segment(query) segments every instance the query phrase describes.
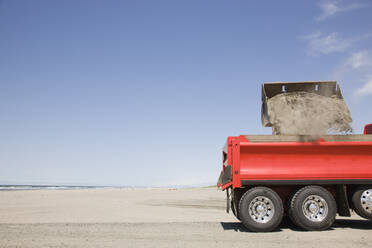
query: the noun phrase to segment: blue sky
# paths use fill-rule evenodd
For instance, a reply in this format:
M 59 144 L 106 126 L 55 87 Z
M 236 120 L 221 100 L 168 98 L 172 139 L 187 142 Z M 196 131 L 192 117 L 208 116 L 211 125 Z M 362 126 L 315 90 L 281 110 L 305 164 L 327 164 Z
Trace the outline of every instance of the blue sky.
M 243 134 L 268 134 L 271 129 L 261 127 L 260 116 L 261 83 L 271 81 L 338 80 L 353 117 L 355 133 L 361 133 L 363 124 L 372 123 L 372 1 L 110 1 L 19 1 L 2 0 L 0 7 L 0 182 L 25 183 L 128 185 L 142 185 L 153 186 L 210 183 L 215 183 L 221 168 L 221 150 L 227 136 Z

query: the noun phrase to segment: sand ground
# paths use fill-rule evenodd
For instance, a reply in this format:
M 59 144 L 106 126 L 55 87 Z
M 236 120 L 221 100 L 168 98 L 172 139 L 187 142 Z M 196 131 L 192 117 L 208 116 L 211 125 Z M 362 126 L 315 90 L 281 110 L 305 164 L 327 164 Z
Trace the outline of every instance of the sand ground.
M 233 215 L 225 213 L 225 193 L 212 188 L 200 188 L 196 189 L 112 189 L 58 190 L 0 191 L 0 247 L 258 247 L 372 247 L 372 222 L 364 220 L 354 215 L 350 218 L 338 218 L 332 229 L 322 232 L 306 232 L 299 230 L 289 222 L 284 221 L 277 231 L 270 233 L 252 233 L 248 231 L 237 221 Z

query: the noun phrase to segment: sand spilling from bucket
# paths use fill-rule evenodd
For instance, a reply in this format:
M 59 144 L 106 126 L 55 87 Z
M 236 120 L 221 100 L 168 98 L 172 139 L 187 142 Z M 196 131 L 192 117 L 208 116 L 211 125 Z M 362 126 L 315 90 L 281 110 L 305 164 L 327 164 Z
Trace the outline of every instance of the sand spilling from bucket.
M 312 93 L 306 92 L 292 92 L 290 93 L 284 93 L 275 96 L 267 100 L 269 118 L 277 134 L 298 135 L 319 135 L 333 133 L 345 133 L 353 131 L 350 125 L 352 119 L 348 108 L 343 100 L 331 97 L 327 97 Z

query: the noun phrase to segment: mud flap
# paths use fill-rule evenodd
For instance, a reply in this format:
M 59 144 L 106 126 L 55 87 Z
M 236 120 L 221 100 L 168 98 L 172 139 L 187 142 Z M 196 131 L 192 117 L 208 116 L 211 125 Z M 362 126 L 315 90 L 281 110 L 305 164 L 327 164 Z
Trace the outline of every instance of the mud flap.
M 348 203 L 348 198 L 347 194 L 346 187 L 345 185 L 336 185 L 336 199 L 338 214 L 341 216 L 349 217 L 351 216 L 350 207 Z
M 227 188 L 226 191 L 226 212 L 229 213 L 230 211 L 230 198 L 229 189 L 231 188 Z

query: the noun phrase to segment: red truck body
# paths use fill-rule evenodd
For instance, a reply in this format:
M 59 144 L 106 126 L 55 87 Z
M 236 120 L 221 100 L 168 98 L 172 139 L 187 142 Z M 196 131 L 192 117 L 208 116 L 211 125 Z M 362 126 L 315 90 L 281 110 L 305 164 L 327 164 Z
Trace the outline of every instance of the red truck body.
M 295 224 L 307 230 L 323 230 L 331 226 L 337 213 L 341 216 L 351 216 L 350 208 L 364 218 L 372 219 L 372 136 L 367 124 L 364 135 L 326 135 L 316 138 L 309 136 L 287 135 L 242 135 L 228 138 L 223 150 L 223 167 L 218 184 L 227 194 L 227 213 L 231 207 L 235 216 L 249 229 L 255 231 L 270 231 L 279 225 L 282 217 L 288 213 Z M 326 219 L 320 223 L 316 218 Z M 275 207 L 277 212 L 271 212 Z M 277 213 L 278 217 L 273 217 Z
M 228 137 L 223 153 L 223 171 L 224 173 L 229 165 L 230 177 L 226 175 L 224 180 L 221 184 L 222 190 L 231 186 L 233 189 L 251 185 L 285 185 L 318 184 L 353 184 L 372 183 L 372 136 L 368 135 L 328 135 L 312 141 L 300 141 L 307 137 L 295 136 L 248 135 L 242 135 L 237 137 Z

